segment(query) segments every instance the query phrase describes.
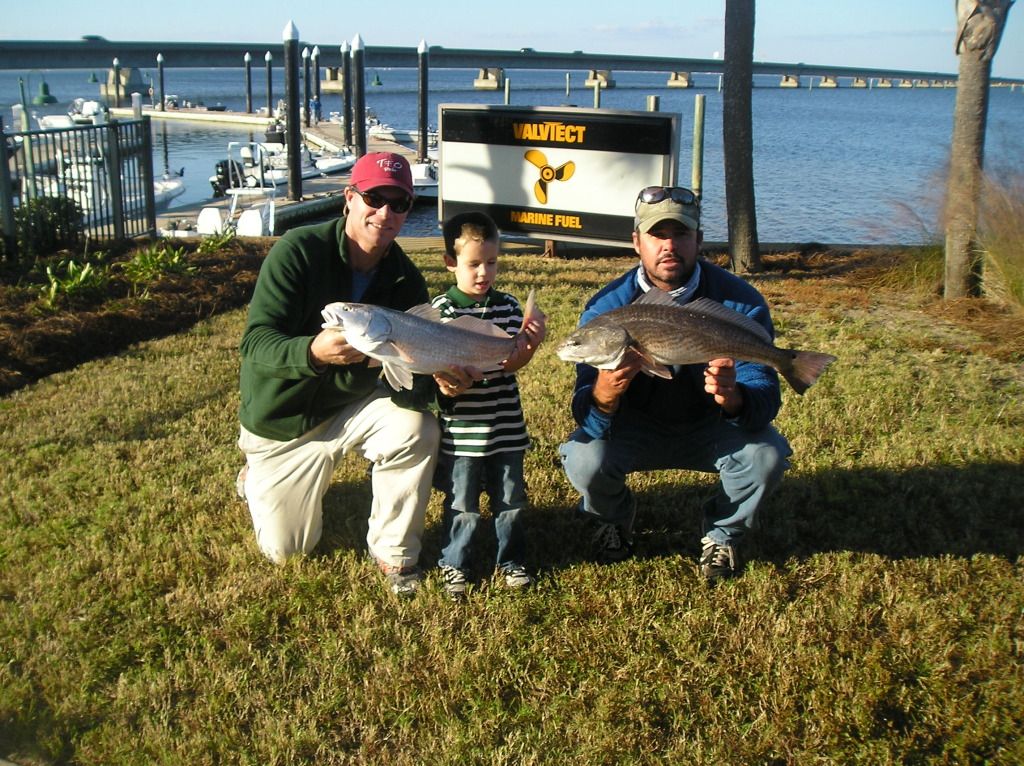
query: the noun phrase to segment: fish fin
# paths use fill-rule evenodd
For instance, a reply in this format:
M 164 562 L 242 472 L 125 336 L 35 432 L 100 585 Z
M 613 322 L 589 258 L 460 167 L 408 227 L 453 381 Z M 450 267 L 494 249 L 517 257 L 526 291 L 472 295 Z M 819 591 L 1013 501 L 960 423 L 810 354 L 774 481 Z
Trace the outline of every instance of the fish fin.
M 750 332 L 765 343 L 774 344 L 773 339 L 765 327 L 753 319 L 712 299 L 702 297 L 694 300 L 689 303 L 679 306 L 680 309 L 699 315 L 705 315 L 730 324 Z
M 792 363 L 789 368 L 780 372 L 789 384 L 797 393 L 802 395 L 818 378 L 830 364 L 837 360 L 836 356 L 812 351 L 791 351 L 787 351 L 792 355 Z
M 679 306 L 668 292 L 656 287 L 652 287 L 633 302 L 636 304 Z
M 510 337 L 506 332 L 489 321 L 477 318 L 472 316 L 464 315 L 455 318 L 446 322 L 447 326 L 454 327 L 471 332 L 506 339 Z
M 384 361 L 383 366 L 385 378 L 389 385 L 397 391 L 412 388 L 412 373 L 406 368 L 400 365 Z
M 668 379 L 672 379 L 672 371 L 662 364 L 657 361 L 643 348 L 634 344 L 632 348 L 642 361 L 640 371 L 652 377 L 658 377 Z
M 440 309 L 428 303 L 423 303 L 406 310 L 406 314 L 430 321 L 438 322 L 442 321 Z

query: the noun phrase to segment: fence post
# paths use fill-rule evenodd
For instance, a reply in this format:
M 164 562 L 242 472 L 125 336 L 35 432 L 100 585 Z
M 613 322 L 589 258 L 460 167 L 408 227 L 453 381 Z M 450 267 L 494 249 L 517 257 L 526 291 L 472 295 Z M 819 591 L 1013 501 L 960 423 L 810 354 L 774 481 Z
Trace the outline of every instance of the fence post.
M 0 230 L 3 240 L 5 257 L 9 262 L 17 258 L 17 240 L 13 210 L 13 189 L 9 165 L 9 156 L 7 144 L 7 136 L 4 130 L 2 115 L 0 118 Z
M 125 229 L 121 171 L 121 155 L 119 143 L 120 123 L 115 120 L 107 124 L 105 154 L 107 166 L 107 182 L 109 190 L 108 198 L 114 230 L 114 239 L 119 240 L 125 239 Z
M 156 214 L 151 127 L 151 120 L 150 116 L 143 116 L 140 124 L 142 144 L 141 156 L 139 157 L 140 171 L 144 192 L 147 233 L 151 236 L 156 236 Z

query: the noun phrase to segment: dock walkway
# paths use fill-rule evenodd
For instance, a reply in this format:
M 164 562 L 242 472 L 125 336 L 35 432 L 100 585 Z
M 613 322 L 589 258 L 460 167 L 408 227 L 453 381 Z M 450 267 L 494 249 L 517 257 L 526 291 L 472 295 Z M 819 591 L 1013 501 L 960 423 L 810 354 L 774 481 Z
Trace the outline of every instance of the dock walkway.
M 340 214 L 344 206 L 343 190 L 348 186 L 349 173 L 303 179 L 301 200 L 290 200 L 287 184 L 278 185 L 275 199 L 275 234 L 304 221 Z M 260 115 L 231 112 L 209 111 L 199 108 L 176 109 L 163 111 L 150 107 L 143 107 L 143 115 L 158 120 L 201 122 L 242 125 L 264 128 L 274 121 Z M 157 230 L 161 232 L 180 232 L 175 236 L 186 236 L 194 231 L 199 212 L 206 207 L 214 207 L 226 212 L 230 209 L 231 199 L 226 197 L 166 209 L 157 214 Z M 322 121 L 303 130 L 303 137 L 307 144 L 327 152 L 336 152 L 345 149 L 340 123 Z M 396 152 L 414 160 L 418 149 L 401 143 L 370 139 L 367 146 L 367 152 L 387 151 Z M 135 115 L 132 109 L 111 109 L 111 117 L 130 118 Z M 239 210 L 249 204 L 240 199 Z M 254 202 L 261 198 L 253 197 Z

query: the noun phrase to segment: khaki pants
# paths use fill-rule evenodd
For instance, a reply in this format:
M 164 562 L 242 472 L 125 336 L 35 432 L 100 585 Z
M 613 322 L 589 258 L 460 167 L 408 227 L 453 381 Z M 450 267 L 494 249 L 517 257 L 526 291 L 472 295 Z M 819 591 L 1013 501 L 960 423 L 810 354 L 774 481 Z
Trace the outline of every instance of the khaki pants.
M 327 490 L 337 461 L 351 449 L 372 462 L 371 482 L 372 498 L 368 527 L 367 542 L 370 554 L 385 565 L 403 567 L 418 563 L 426 508 L 430 494 L 439 437 L 437 421 L 431 413 L 399 408 L 380 387 L 372 395 L 349 406 L 299 438 L 288 441 L 267 440 L 241 428 L 238 446 L 245 453 L 248 467 L 244 488 L 260 550 L 277 564 L 291 556 L 310 553 L 322 535 L 322 499 Z

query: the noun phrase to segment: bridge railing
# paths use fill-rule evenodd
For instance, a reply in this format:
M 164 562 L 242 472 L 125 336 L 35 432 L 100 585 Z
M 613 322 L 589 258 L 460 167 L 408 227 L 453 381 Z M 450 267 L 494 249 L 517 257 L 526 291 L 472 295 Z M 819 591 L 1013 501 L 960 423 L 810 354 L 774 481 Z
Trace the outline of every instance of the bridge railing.
M 152 142 L 149 116 L 141 119 L 12 132 L 3 129 L 0 144 L 0 224 L 3 236 L 3 259 L 8 266 L 56 249 L 74 246 L 86 235 L 95 240 L 122 239 L 156 233 Z

